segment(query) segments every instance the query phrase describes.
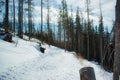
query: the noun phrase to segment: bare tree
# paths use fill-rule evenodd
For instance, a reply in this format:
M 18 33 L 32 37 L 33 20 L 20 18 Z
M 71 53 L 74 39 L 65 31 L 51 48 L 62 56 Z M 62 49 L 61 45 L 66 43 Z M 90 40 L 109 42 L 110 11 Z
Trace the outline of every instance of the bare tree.
M 101 62 L 101 66 L 103 66 L 103 19 L 101 6 L 101 0 L 99 0 L 99 5 L 100 11 L 100 15 L 99 28 L 99 32 L 100 44 L 100 54 Z
M 90 16 L 89 12 L 90 12 L 89 8 L 90 0 L 86 0 L 87 12 L 87 57 L 89 61 L 89 54 L 90 56 L 89 50 L 90 52 L 89 46 L 90 48 L 89 43 L 89 31 L 90 23 L 89 14 Z
M 9 28 L 9 0 L 6 0 L 5 4 L 6 2 L 5 7 L 5 18 L 4 21 L 5 19 L 4 24 L 5 28 L 5 32 L 8 32 Z
M 29 41 L 32 35 L 32 6 L 31 8 L 32 3 L 30 2 L 33 0 L 28 0 L 28 21 L 29 33 Z
M 15 35 L 15 0 L 13 0 L 13 25 L 14 37 Z
M 50 44 L 50 5 L 49 0 L 47 0 L 47 11 L 48 9 L 47 14 L 47 24 L 48 36 L 48 44 Z
M 44 38 L 42 37 L 43 35 L 43 0 L 41 0 L 41 40 Z
M 23 0 L 19 0 L 19 4 L 18 15 L 18 25 L 19 23 L 18 30 L 18 36 L 21 38 L 23 38 Z
M 62 32 L 62 10 L 60 6 L 59 10 L 58 21 L 58 40 L 61 44 Z

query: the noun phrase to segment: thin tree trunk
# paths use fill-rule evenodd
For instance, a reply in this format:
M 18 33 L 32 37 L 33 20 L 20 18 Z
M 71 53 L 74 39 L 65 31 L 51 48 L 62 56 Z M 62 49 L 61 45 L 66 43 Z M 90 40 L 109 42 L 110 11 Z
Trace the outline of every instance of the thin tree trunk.
M 100 18 L 99 31 L 100 37 L 99 35 L 100 39 L 100 54 L 101 62 L 101 66 L 103 66 L 103 20 L 102 13 L 101 4 L 101 0 L 100 0 L 99 4 L 100 12 Z
M 15 28 L 15 0 L 13 0 L 13 19 L 14 17 L 13 23 L 13 27 L 14 35 L 15 37 L 15 31 L 16 33 Z
M 49 0 L 47 0 L 47 7 L 48 11 L 47 16 L 47 24 L 48 36 L 48 43 L 50 47 L 51 38 L 50 35 L 50 14 L 49 16 L 50 9 Z
M 9 28 L 9 0 L 6 0 L 6 4 L 5 15 L 5 32 L 8 32 Z
M 29 33 L 29 41 L 32 35 L 32 13 L 31 4 L 31 0 L 28 0 L 28 21 Z
M 23 0 L 19 0 L 19 7 L 18 11 L 19 9 L 18 16 L 18 20 L 19 24 L 18 29 L 18 36 L 21 38 L 23 38 Z
M 89 46 L 90 48 L 89 43 L 89 29 L 90 25 L 89 18 L 89 1 L 87 0 L 87 22 L 88 20 L 87 25 L 87 57 L 89 61 L 89 54 L 90 56 L 89 50 L 90 52 Z
M 63 10 L 63 14 L 62 18 L 64 19 L 62 19 L 64 30 L 64 48 L 66 53 L 66 21 L 65 23 L 66 19 L 65 20 L 66 16 L 65 13 L 66 15 L 65 8 L 66 8 L 65 5 L 65 1 L 63 0 L 62 2 Z
M 43 0 L 41 0 L 41 39 L 43 42 Z

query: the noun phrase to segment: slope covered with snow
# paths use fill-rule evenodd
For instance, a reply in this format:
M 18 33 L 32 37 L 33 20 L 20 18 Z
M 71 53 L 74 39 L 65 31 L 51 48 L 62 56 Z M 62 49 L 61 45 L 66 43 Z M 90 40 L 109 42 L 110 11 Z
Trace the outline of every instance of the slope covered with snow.
M 90 66 L 94 67 L 95 71 L 96 77 L 97 80 L 112 80 L 112 73 L 109 73 L 100 68 L 101 67 L 93 63 L 86 61 L 88 60 L 81 59 L 77 59 L 73 53 L 75 52 L 66 52 L 63 50 L 53 46 L 43 45 L 42 46 L 46 48 L 46 50 L 44 54 L 40 52 L 39 51 L 38 43 L 34 42 L 26 41 L 18 38 L 14 38 L 14 41 L 16 42 L 18 41 L 17 47 L 15 43 L 10 43 L 6 42 L 2 40 L 0 40 L 0 80 L 80 80 L 79 72 L 80 68 L 88 66 Z

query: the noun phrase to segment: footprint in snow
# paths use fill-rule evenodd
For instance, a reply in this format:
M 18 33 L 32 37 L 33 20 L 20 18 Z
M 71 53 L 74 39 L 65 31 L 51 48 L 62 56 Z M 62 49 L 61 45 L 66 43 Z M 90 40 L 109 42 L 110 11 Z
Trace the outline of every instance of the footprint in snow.
M 6 80 L 7 76 L 5 75 L 0 75 L 0 80 Z

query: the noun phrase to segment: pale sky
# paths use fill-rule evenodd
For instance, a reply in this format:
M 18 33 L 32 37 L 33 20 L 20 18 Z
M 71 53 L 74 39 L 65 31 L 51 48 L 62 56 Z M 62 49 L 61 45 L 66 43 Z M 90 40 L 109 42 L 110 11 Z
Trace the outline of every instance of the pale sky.
M 115 8 L 116 0 L 101 0 L 101 3 L 103 18 L 105 28 L 106 26 L 110 26 L 111 27 L 113 23 L 112 22 L 114 19 L 115 21 Z M 50 22 L 56 24 L 57 24 L 58 10 L 59 12 L 58 8 L 61 4 L 61 0 L 50 0 Z M 72 4 L 73 10 L 73 14 L 75 15 L 77 7 L 78 6 L 80 7 L 81 13 L 82 11 L 85 18 L 86 16 L 86 12 L 85 14 L 86 8 L 85 1 L 87 0 L 66 0 L 68 6 L 68 10 L 70 10 Z M 91 0 L 90 9 L 91 7 L 92 11 L 91 13 L 94 15 L 90 15 L 90 19 L 93 19 L 95 25 L 98 25 L 99 19 L 99 12 L 100 14 L 99 5 L 99 0 Z M 41 10 L 40 5 L 40 0 L 36 0 L 34 1 L 36 5 L 34 5 L 34 7 L 35 13 L 34 11 L 35 16 L 35 20 L 36 22 L 40 22 L 41 18 L 40 20 L 40 13 L 41 15 L 40 8 Z M 44 22 L 46 22 L 46 19 L 47 11 L 45 6 L 47 6 L 47 4 L 48 3 L 44 2 L 48 0 L 44 0 L 43 3 L 44 3 L 44 7 L 43 12 Z
M 102 13 L 103 15 L 104 26 L 107 27 L 111 28 L 113 24 L 113 22 L 111 21 L 115 20 L 115 8 L 116 0 L 101 0 Z M 86 0 L 66 0 L 67 4 L 68 10 L 70 13 L 71 4 L 73 9 L 73 14 L 75 18 L 76 12 L 77 7 L 79 7 L 81 12 L 83 13 L 84 18 L 86 18 L 86 6 L 85 4 Z M 50 23 L 56 24 L 57 25 L 58 14 L 59 10 L 59 6 L 61 6 L 61 0 L 50 0 Z M 90 15 L 90 19 L 93 20 L 95 25 L 98 25 L 99 23 L 99 16 L 100 12 L 99 7 L 99 0 L 91 0 L 90 9 L 91 7 L 92 11 L 91 13 L 94 15 Z M 34 16 L 34 23 L 38 23 L 38 25 L 41 21 L 41 0 L 33 0 L 34 4 L 33 14 Z M 46 1 L 48 0 L 43 0 L 44 7 L 43 10 L 43 17 L 44 23 L 46 23 L 46 19 L 47 11 L 46 6 L 47 8 L 47 4 Z M 16 5 L 18 5 L 17 2 L 18 4 L 17 0 L 14 1 L 16 1 Z M 0 18 L 4 16 L 0 15 Z M 16 14 L 16 19 L 17 17 L 17 12 Z M 17 11 L 17 8 L 16 9 Z

